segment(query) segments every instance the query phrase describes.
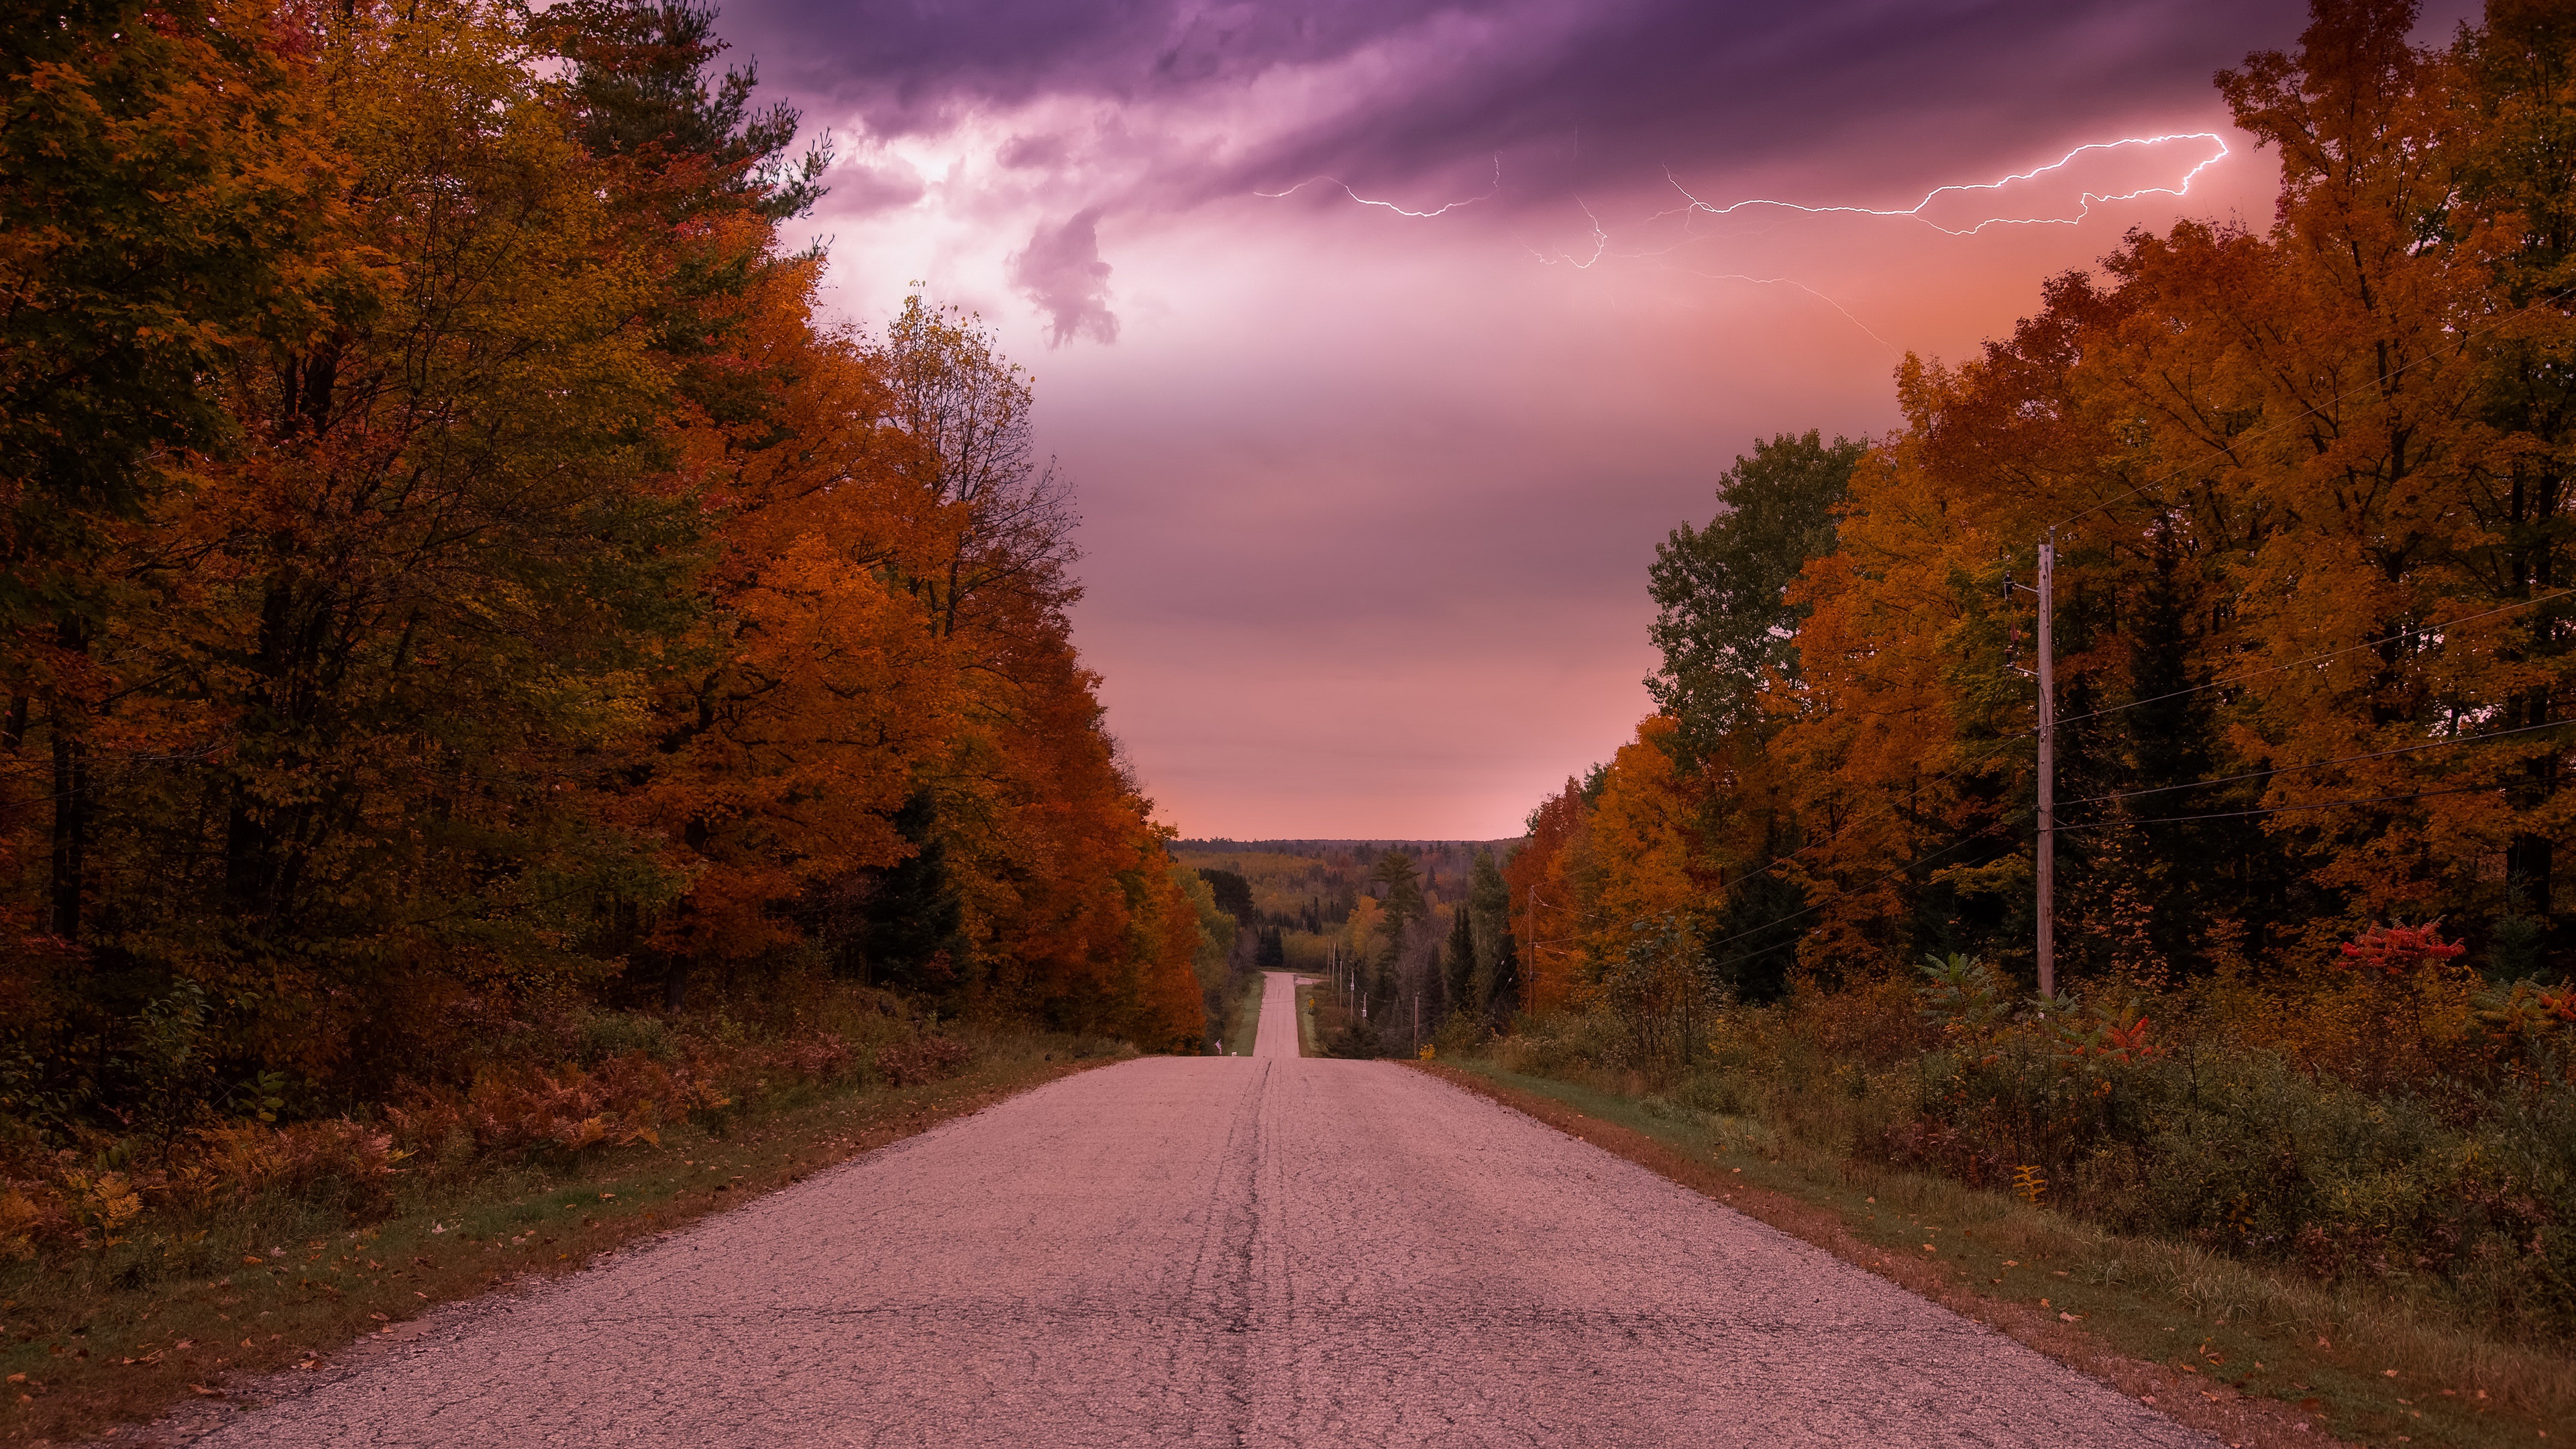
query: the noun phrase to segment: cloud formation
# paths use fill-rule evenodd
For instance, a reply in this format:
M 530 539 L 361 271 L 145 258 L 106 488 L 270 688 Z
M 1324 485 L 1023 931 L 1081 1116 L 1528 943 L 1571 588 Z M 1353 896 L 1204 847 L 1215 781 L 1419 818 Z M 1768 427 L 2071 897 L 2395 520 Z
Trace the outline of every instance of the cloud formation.
M 1189 834 L 1488 838 L 1511 833 L 1537 795 L 1615 749 L 1648 706 L 1645 569 L 1666 529 L 1708 519 L 1716 477 L 1753 439 L 1779 432 L 1879 433 L 1899 421 L 1888 371 L 1904 352 L 1961 358 L 2035 305 L 2040 278 L 2095 262 L 2131 227 L 2164 228 L 2180 215 L 2266 219 L 2273 163 L 2230 130 L 2211 73 L 2298 36 L 2303 0 L 792 0 L 724 0 L 726 34 L 843 146 L 814 235 L 831 243 L 833 295 L 862 324 L 893 310 L 911 281 L 983 315 L 1038 373 L 1040 444 L 1083 489 L 1085 568 L 1077 635 L 1146 787 Z M 2088 143 L 2180 132 L 2221 132 L 2232 151 L 2179 198 L 2158 194 L 2212 154 L 2205 140 L 2118 148 L 1995 190 L 1937 191 L 2027 172 Z M 2438 35 L 2476 0 L 2442 0 L 2423 31 Z M 1839 212 L 1734 205 L 1756 196 Z
M 1057 226 L 1040 225 L 1025 247 L 1007 258 L 1008 282 L 1038 305 L 1051 321 L 1051 341 L 1057 345 L 1085 336 L 1104 344 L 1117 341 L 1119 319 L 1109 310 L 1107 284 L 1112 268 L 1101 260 L 1096 231 L 1098 208 L 1083 210 Z
M 2296 33 L 2297 0 L 1950 0 L 1842 0 L 1796 5 L 1699 0 L 1308 0 L 1263 4 L 1157 0 L 1122 5 L 1061 0 L 754 0 L 727 13 L 728 30 L 814 108 L 880 140 L 946 137 L 982 118 L 1050 108 L 1076 133 L 1057 137 L 1069 161 L 1150 154 L 1158 164 L 1141 189 L 1160 206 L 1331 172 L 1363 190 L 1433 180 L 1506 152 L 1523 203 L 1640 180 L 1663 168 L 1757 165 L 1901 124 L 1934 127 L 1952 144 L 2010 137 L 2204 94 L 2211 66 Z M 1914 146 L 1886 144 L 1880 170 L 1899 170 Z

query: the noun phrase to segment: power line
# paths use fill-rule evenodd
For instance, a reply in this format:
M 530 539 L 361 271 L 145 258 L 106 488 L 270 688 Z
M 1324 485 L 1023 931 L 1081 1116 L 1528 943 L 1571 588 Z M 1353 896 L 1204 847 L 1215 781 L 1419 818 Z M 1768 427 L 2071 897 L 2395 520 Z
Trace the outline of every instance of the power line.
M 2268 674 L 2295 669 L 2360 650 L 2374 648 L 2414 636 L 2449 630 L 2467 623 L 2576 595 L 2576 588 L 2570 588 L 2437 623 L 2411 627 L 2393 634 L 2275 665 L 2268 665 L 2204 682 L 2197 685 L 2059 720 L 2061 725 L 2112 715 L 2148 704 L 2181 697 Z
M 1843 895 L 1851 894 L 1901 871 L 1929 862 L 1971 843 L 2012 821 L 2000 821 L 1945 847 L 1926 854 L 1851 890 L 1842 892 L 1756 928 L 1708 945 L 1704 950 L 1713 953 L 1726 943 L 1776 928 L 1818 909 Z M 1781 950 L 1794 948 L 1802 943 L 1803 935 L 1735 957 L 1731 965 L 1760 959 Z
M 1993 822 L 1935 851 L 1918 856 L 1856 885 L 1841 889 L 1794 912 L 1743 932 L 1707 944 L 1706 950 L 1713 951 L 1733 941 L 1767 931 L 1811 913 L 1836 900 L 1857 893 L 1899 874 L 1971 844 L 2008 825 L 2017 823 L 2017 817 Z
M 2275 665 L 2269 665 L 2210 680 L 2194 686 L 2054 721 L 2059 728 L 2116 714 L 2146 705 L 2317 663 L 2363 649 L 2369 649 L 2417 635 L 2452 629 L 2467 623 L 2576 595 L 2574 587 L 2434 624 L 2417 626 L 2386 636 Z M 1996 740 L 1981 754 L 1909 787 L 1907 800 L 1916 799 L 1932 787 L 1994 759 L 2010 747 L 2037 734 L 2035 727 Z M 1839 836 L 1839 830 L 1744 873 L 1748 876 L 1760 875 L 1796 860 Z M 1892 803 L 1843 824 L 1842 832 L 1898 812 L 1904 804 Z M 2098 803 L 2094 801 L 2076 801 L 2069 804 Z
M 2329 809 L 2495 790 L 2502 786 L 2486 785 L 2388 795 L 2351 800 L 2145 820 L 2095 822 L 2090 824 L 2056 826 L 2057 831 L 2151 825 Z M 1937 851 L 1929 852 L 1876 877 L 1758 927 L 1708 944 L 1705 950 L 1712 954 L 1731 942 L 1778 928 L 1813 912 L 1836 899 L 1856 893 L 1915 866 L 1928 863 L 1993 833 L 1997 828 L 2009 822 L 1996 822 Z M 1779 943 L 1735 958 L 1734 965 L 1802 944 L 1802 938 Z
M 2107 820 L 2078 825 L 2059 825 L 2058 830 L 2093 829 L 2148 826 L 2341 808 L 2465 793 L 2491 792 L 2507 788 L 2503 785 L 2486 784 L 2445 789 L 2385 795 L 2348 800 L 2149 819 Z
M 2162 787 L 2109 794 L 2064 803 L 2071 806 L 2107 803 L 2258 778 L 2324 768 L 2335 765 L 2383 758 L 2450 746 L 2467 745 L 2545 730 L 2565 728 L 2576 720 L 2560 720 L 2513 729 L 2425 742 L 2376 752 L 2350 755 L 2302 764 L 2277 767 Z
M 2411 627 L 2393 634 L 2294 660 L 2224 676 L 2182 689 L 2054 721 L 2058 728 L 2114 715 L 2149 704 L 2186 696 L 2274 673 L 2283 672 L 2416 636 L 2453 629 L 2461 625 L 2576 595 L 2575 587 L 2436 623 Z M 2009 747 L 2038 734 L 2035 727 L 1998 739 L 1983 753 L 1911 786 L 1905 794 L 1910 801 L 1930 788 L 1993 759 Z M 1836 837 L 1824 836 L 1746 873 L 1758 876 L 1795 860 Z M 1903 804 L 1892 803 L 1844 824 L 1845 831 L 1897 812 Z

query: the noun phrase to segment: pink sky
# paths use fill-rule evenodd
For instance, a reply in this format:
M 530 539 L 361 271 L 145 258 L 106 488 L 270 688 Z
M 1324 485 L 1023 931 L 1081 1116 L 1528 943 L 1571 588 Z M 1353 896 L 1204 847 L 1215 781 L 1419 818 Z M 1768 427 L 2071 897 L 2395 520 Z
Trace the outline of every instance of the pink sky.
M 2040 281 L 2185 214 L 2268 225 L 2273 164 L 2228 126 L 2209 76 L 2253 49 L 2293 45 L 2302 12 L 2286 4 L 1849 3 L 1753 8 L 1670 0 L 1254 5 L 736 0 L 724 23 L 768 84 L 841 142 L 834 192 L 810 223 L 831 248 L 833 303 L 858 323 L 881 322 L 912 284 L 980 312 L 1037 380 L 1040 442 L 1080 488 L 1087 595 L 1075 618 L 1118 734 L 1161 816 L 1190 836 L 1444 839 L 1511 836 L 1539 797 L 1621 744 L 1648 708 L 1645 567 L 1673 524 L 1708 519 L 1716 476 L 1757 437 L 1790 430 L 1873 435 L 1896 423 L 1891 374 L 1901 352 L 1959 358 L 2033 307 Z M 2093 151 L 2030 183 L 1937 197 L 1919 218 L 1720 207 L 1749 198 L 1900 211 L 1935 190 L 2043 167 L 2088 142 L 2217 132 L 2229 149 L 2177 196 L 2083 200 L 2175 185 L 2218 153 L 2208 139 Z M 2457 8 L 2427 18 L 2427 38 L 2448 32 Z

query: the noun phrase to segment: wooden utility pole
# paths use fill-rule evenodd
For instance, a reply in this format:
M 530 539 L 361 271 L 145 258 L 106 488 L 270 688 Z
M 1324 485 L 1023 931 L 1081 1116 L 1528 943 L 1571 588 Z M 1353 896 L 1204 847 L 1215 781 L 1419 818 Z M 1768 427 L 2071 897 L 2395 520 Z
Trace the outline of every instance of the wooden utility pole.
M 2053 663 L 2053 590 L 2054 548 L 2053 528 L 2038 553 L 2037 653 L 2038 705 L 2037 747 L 2036 926 L 2037 989 L 2042 998 L 2054 997 L 2053 925 L 2054 841 L 2053 775 L 2055 765 Z

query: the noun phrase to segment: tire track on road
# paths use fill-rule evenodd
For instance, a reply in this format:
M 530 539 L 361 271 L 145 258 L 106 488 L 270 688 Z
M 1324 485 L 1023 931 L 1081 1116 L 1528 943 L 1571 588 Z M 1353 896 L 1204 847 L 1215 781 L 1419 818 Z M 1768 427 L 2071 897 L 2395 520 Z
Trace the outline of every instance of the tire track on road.
M 1290 978 L 1273 977 L 1251 1058 L 1145 1059 L 1070 1077 L 539 1288 L 442 1321 L 370 1365 L 238 1418 L 199 1441 L 212 1449 L 607 1444 L 713 1449 L 759 1446 L 1523 1446 L 1984 1445 L 2055 1449 L 2207 1449 L 2212 1441 L 2026 1348 L 1608 1153 L 1430 1076 L 1390 1064 L 1299 1058 Z

